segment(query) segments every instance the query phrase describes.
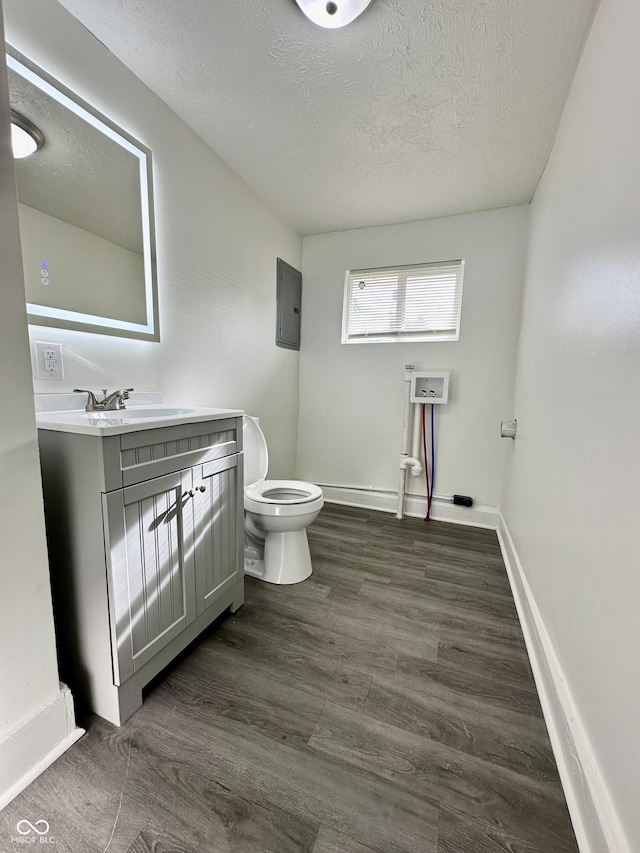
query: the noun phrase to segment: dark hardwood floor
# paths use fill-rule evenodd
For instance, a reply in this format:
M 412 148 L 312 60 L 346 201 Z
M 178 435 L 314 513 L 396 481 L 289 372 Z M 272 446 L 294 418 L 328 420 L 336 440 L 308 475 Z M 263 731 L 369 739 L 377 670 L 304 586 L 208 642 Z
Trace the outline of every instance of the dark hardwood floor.
M 309 580 L 293 587 L 274 587 L 247 578 L 246 604 L 239 612 L 221 619 L 151 691 L 141 709 L 119 729 L 93 716 L 84 737 L 0 814 L 0 851 L 14 851 L 17 821 L 49 821 L 51 849 L 81 853 L 291 853 L 575 853 L 577 849 L 495 533 L 468 528 L 327 505 L 309 532 L 314 572 Z

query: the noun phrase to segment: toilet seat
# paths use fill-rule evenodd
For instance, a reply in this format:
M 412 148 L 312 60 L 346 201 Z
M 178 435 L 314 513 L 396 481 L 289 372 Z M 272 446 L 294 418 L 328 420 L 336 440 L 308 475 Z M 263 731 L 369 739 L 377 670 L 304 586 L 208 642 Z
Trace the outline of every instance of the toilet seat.
M 324 503 L 323 494 L 321 488 L 312 484 L 293 480 L 262 480 L 247 487 L 244 493 L 244 510 L 263 516 L 290 518 L 319 512 Z
M 257 418 L 246 416 L 243 419 L 244 475 L 244 505 L 246 510 L 263 515 L 290 517 L 321 509 L 323 502 L 323 493 L 318 485 L 295 480 L 272 480 L 266 479 L 268 468 L 268 448 Z
M 323 496 L 320 486 L 295 480 L 267 480 L 263 479 L 246 487 L 245 496 L 252 500 L 267 503 L 290 505 L 303 504 Z

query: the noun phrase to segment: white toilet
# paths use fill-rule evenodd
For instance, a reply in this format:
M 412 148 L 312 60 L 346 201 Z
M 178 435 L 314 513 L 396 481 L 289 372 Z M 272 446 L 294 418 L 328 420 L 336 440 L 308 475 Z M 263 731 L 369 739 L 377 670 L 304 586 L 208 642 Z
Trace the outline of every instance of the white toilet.
M 306 527 L 316 519 L 324 503 L 322 489 L 316 485 L 294 480 L 267 480 L 268 452 L 266 441 L 257 419 L 246 415 L 243 419 L 245 536 L 244 574 L 275 584 L 295 584 L 311 576 L 312 570 Z

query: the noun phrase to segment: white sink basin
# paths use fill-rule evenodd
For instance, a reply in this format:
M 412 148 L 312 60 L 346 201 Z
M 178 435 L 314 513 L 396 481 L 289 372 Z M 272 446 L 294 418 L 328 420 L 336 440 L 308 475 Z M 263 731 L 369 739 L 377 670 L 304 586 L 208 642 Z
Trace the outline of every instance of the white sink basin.
M 80 416 L 87 419 L 108 420 L 121 420 L 126 421 L 130 420 L 145 419 L 147 420 L 161 418 L 163 419 L 189 415 L 193 414 L 197 410 L 189 408 L 174 408 L 159 406 L 155 407 L 127 408 L 119 410 L 86 412 Z

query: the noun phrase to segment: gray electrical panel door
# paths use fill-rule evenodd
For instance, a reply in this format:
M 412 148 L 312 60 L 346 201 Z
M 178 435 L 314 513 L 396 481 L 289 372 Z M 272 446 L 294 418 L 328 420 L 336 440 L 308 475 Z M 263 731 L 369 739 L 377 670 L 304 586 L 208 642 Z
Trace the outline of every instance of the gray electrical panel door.
M 301 291 L 302 287 L 302 277 L 300 272 L 296 270 L 278 257 L 277 262 L 277 315 L 276 344 L 282 347 L 296 350 L 300 349 Z

